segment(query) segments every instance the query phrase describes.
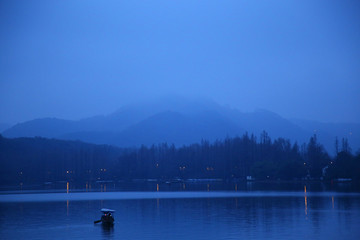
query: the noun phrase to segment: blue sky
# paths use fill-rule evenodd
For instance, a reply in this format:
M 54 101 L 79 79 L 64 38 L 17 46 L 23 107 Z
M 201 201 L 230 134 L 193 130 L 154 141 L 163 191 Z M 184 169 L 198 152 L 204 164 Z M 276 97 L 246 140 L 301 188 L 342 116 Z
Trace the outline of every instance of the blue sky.
M 330 122 L 360 122 L 360 1 L 303 0 L 299 1 L 183 1 L 66 1 L 33 1 L 1 0 L 0 8 L 0 122 L 15 123 L 42 117 L 55 117 L 69 119 L 78 119 L 99 114 L 110 113 L 124 105 L 137 101 L 172 95 L 210 98 L 223 105 L 229 105 L 242 111 L 252 111 L 259 108 L 273 111 L 287 118 L 299 118 Z

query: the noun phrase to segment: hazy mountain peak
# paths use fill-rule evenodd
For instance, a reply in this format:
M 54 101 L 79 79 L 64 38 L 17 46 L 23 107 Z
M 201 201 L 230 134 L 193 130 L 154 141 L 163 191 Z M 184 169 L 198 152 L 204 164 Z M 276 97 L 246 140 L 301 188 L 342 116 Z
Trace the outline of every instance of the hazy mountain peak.
M 244 113 L 234 108 L 220 105 L 208 99 L 199 98 L 165 97 L 157 99 L 124 106 L 114 113 L 104 116 L 97 116 L 77 121 L 70 121 L 53 118 L 43 118 L 19 124 L 3 132 L 4 137 L 40 136 L 53 138 L 81 140 L 94 143 L 103 143 L 122 146 L 145 144 L 156 144 L 162 141 L 168 141 L 172 143 L 180 144 L 196 142 L 205 139 L 209 140 L 231 136 L 240 135 L 246 132 L 259 136 L 265 129 L 273 139 L 280 137 L 290 139 L 294 142 L 305 143 L 315 133 L 328 150 L 334 147 L 333 142 L 336 136 L 340 138 L 347 137 L 351 145 L 356 149 L 360 146 L 359 132 L 360 125 L 325 124 L 316 122 L 290 121 L 273 112 L 263 109 L 258 109 L 253 112 Z
M 276 113 L 266 109 L 263 109 L 259 108 L 260 109 L 256 109 L 254 112 L 255 114 L 259 114 L 265 116 L 280 118 L 281 118 L 283 119 L 284 118 L 280 115 Z
M 189 114 L 201 111 L 214 110 L 219 110 L 221 107 L 216 103 L 210 99 L 204 98 L 187 97 L 177 96 L 165 96 L 163 97 L 134 103 L 122 107 L 110 116 L 115 117 L 121 115 L 125 113 L 140 114 L 144 117 L 145 116 L 149 116 L 158 113 L 166 111 L 170 111 L 182 113 Z

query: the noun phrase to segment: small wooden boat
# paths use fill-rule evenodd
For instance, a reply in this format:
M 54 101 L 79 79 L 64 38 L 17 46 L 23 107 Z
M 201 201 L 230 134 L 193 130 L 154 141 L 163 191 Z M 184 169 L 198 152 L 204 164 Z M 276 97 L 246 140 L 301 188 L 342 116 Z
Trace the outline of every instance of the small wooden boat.
M 102 224 L 111 225 L 115 224 L 114 223 L 114 219 L 113 214 L 115 211 L 115 210 L 104 208 L 102 208 L 101 211 L 104 214 L 101 216 L 101 220 L 95 221 L 93 222 L 95 223 L 102 222 Z

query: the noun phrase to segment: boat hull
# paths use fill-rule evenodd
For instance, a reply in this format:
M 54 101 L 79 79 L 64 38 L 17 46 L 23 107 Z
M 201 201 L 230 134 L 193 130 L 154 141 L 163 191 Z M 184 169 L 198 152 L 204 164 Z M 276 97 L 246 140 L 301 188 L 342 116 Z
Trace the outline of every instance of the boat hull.
M 112 216 L 107 215 L 103 215 L 101 218 L 102 225 L 103 224 L 111 225 L 114 224 L 114 217 Z

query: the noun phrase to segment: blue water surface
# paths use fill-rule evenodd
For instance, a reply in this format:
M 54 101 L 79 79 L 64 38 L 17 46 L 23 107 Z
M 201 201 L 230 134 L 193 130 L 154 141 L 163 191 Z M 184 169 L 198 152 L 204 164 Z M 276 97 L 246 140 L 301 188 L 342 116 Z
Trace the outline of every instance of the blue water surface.
M 301 189 L 295 188 L 292 192 L 288 188 L 281 190 L 278 186 L 267 190 L 260 188 L 243 189 L 236 186 L 232 189 L 209 189 L 210 184 L 204 184 L 204 189 L 189 191 L 185 189 L 181 191 L 161 191 L 161 185 L 156 184 L 153 191 L 104 191 L 67 191 L 9 191 L 0 193 L 0 239 L 204 239 L 208 240 L 215 239 L 360 239 L 360 196 L 359 192 L 337 191 L 311 191 L 312 187 L 304 185 Z M 108 208 L 115 209 L 115 225 L 110 227 L 92 223 L 101 217 L 100 208 Z

